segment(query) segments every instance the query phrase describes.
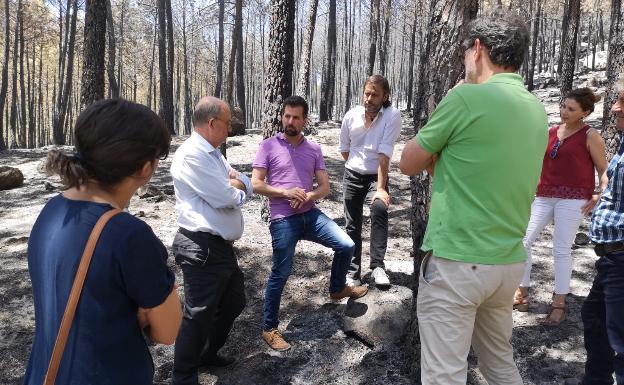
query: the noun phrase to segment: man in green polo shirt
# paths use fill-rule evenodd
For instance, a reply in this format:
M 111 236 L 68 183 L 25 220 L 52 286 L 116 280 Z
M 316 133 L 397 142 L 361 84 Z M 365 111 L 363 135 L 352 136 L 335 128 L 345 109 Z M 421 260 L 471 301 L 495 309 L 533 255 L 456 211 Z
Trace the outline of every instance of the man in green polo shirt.
M 473 20 L 463 44 L 466 75 L 465 83 L 454 88 L 439 104 L 427 123 L 405 147 L 400 164 L 401 171 L 410 176 L 428 169 L 434 171 L 433 189 L 428 225 L 422 250 L 429 252 L 422 263 L 417 304 L 421 349 L 421 379 L 423 385 L 439 384 L 443 385 L 466 384 L 467 358 L 471 344 L 478 356 L 480 370 L 489 384 L 506 385 L 521 385 L 522 381 L 514 361 L 511 343 L 513 294 L 521 278 L 526 254 L 521 241 L 525 233 L 547 143 L 547 117 L 543 106 L 524 86 L 521 77 L 517 73 L 528 47 L 528 31 L 520 20 L 498 17 Z

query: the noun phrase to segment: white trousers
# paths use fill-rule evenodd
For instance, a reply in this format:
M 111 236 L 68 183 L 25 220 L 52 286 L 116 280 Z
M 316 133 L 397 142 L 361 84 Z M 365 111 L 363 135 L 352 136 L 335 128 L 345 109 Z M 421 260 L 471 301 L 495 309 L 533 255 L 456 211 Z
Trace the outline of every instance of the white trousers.
M 525 265 L 525 271 L 520 286 L 525 287 L 530 287 L 530 276 L 532 265 L 532 245 L 545 227 L 554 219 L 553 248 L 555 284 L 554 290 L 555 294 L 568 294 L 569 292 L 572 269 L 571 249 L 576 233 L 583 218 L 581 208 L 586 201 L 582 199 L 568 199 L 536 197 L 531 208 L 531 216 L 523 243 L 528 255 Z
M 421 348 L 421 384 L 426 385 L 465 385 L 467 380 L 467 359 L 471 344 L 477 356 L 481 373 L 490 385 L 522 385 L 523 383 L 514 361 L 511 341 L 513 322 L 512 314 L 513 294 L 520 280 L 524 267 L 523 262 L 506 265 L 488 265 L 459 262 L 431 256 L 426 258 L 422 262 L 417 301 L 417 311 Z

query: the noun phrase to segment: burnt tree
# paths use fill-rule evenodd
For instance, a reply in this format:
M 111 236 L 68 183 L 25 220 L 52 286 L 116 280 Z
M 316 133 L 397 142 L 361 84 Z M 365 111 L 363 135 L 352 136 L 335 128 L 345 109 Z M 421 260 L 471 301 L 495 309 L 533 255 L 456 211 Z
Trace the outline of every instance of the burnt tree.
M 263 115 L 263 137 L 268 138 L 283 130 L 280 113 L 283 100 L 292 94 L 292 79 L 293 65 L 295 14 L 296 2 L 288 0 L 272 0 L 270 9 L 271 15 L 269 39 L 269 47 L 268 64 L 266 73 L 265 106 Z
M 370 30 L 369 45 L 369 55 L 368 60 L 367 75 L 370 76 L 373 74 L 375 62 L 376 54 L 377 40 L 377 36 L 379 31 L 380 9 L 380 0 L 371 0 Z
M 173 53 L 168 51 L 167 43 L 168 37 L 168 29 L 173 27 L 169 23 L 167 14 L 171 15 L 171 3 L 167 0 L 159 0 L 158 5 L 158 22 L 159 26 L 158 43 L 158 47 L 160 82 L 160 109 L 159 114 L 163 119 L 170 133 L 175 134 L 174 125 L 173 96 L 173 85 L 169 84 L 170 78 L 172 83 L 173 69 L 169 62 L 169 54 L 173 57 Z M 167 7 L 170 10 L 167 12 Z
M 223 75 L 224 49 L 224 22 L 225 4 L 225 0 L 218 0 L 219 5 L 218 22 L 218 39 L 217 60 L 216 79 L 215 90 L 214 95 L 220 99 L 222 91 Z
M 560 86 L 561 95 L 562 97 L 573 88 L 574 73 L 576 64 L 577 41 L 580 17 L 580 6 L 581 0 L 569 0 L 567 11 L 568 19 L 567 34 L 562 39 L 562 50 L 563 56 L 561 73 Z
M 621 0 L 612 0 L 611 5 L 611 25 L 609 33 L 609 49 L 608 53 L 606 74 L 607 78 L 607 84 L 606 95 L 604 101 L 604 108 L 601 134 L 605 141 L 607 150 L 607 158 L 611 159 L 617 150 L 621 140 L 621 135 L 615 127 L 615 122 L 614 118 L 610 112 L 611 107 L 617 98 L 616 85 L 618 78 L 624 74 L 624 8 Z
M 337 43 L 336 34 L 336 0 L 330 0 L 329 3 L 327 40 L 326 47 L 326 52 L 323 77 L 321 85 L 321 95 L 319 109 L 319 121 L 326 121 L 333 118 L 333 106 L 336 72 L 336 47 Z
M 318 6 L 318 0 L 310 0 L 308 11 L 308 22 L 303 43 L 303 47 L 301 53 L 299 72 L 296 89 L 296 94 L 301 96 L 307 99 L 309 92 L 309 85 L 310 63 L 311 53 L 316 21 L 317 10 Z
M 3 134 L 4 130 L 3 126 L 4 110 L 8 88 L 8 75 L 9 55 L 10 37 L 8 32 L 10 29 L 10 23 L 9 14 L 10 10 L 9 5 L 9 0 L 5 0 L 5 27 L 3 64 L 0 85 L 0 151 L 6 149 L 5 139 Z
M 106 37 L 107 9 L 107 3 L 99 0 L 87 0 L 85 6 L 84 49 L 83 57 L 82 80 L 80 99 L 80 105 L 82 109 L 96 101 L 104 98 L 105 85 L 104 68 L 105 59 Z

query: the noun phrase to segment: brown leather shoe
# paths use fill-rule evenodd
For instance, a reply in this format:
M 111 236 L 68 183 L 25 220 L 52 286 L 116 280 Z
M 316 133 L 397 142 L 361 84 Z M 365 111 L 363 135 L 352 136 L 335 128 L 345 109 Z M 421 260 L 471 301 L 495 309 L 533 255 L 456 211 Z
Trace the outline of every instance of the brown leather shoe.
M 335 301 L 343 299 L 348 297 L 351 298 L 360 298 L 367 294 L 369 288 L 365 286 L 350 286 L 346 285 L 341 292 L 334 293 L 330 293 L 330 298 Z
M 277 328 L 275 328 L 268 331 L 262 331 L 262 337 L 265 341 L 273 350 L 280 351 L 284 351 L 290 349 L 291 345 L 285 341 L 283 337 Z

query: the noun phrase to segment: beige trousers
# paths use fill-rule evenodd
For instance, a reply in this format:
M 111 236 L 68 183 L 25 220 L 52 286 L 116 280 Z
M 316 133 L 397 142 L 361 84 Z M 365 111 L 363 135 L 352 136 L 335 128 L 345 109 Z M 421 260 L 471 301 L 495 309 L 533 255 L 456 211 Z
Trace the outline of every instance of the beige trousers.
M 465 385 L 467 381 L 467 358 L 471 344 L 478 357 L 480 371 L 490 385 L 522 385 L 522 381 L 513 358 L 513 350 L 510 342 L 513 324 L 512 314 L 513 296 L 524 271 L 524 262 L 506 265 L 489 265 L 465 263 L 432 256 L 424 258 L 420 272 L 417 312 L 421 345 L 421 381 L 423 385 Z

